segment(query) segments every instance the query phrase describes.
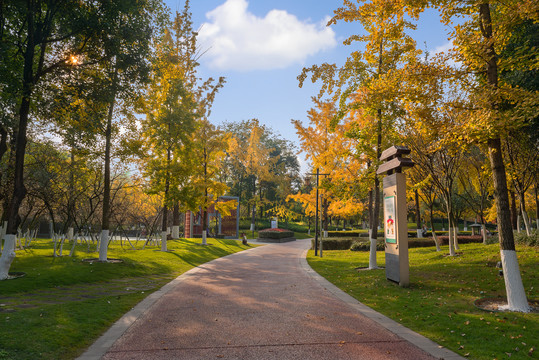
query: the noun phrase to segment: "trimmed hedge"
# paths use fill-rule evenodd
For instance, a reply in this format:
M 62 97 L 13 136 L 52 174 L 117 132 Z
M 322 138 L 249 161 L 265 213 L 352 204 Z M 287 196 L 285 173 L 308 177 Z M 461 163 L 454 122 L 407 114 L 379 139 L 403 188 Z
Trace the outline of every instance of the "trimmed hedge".
M 474 243 L 481 243 L 484 241 L 483 240 L 482 236 L 478 235 L 458 235 L 457 240 L 459 244 Z M 449 241 L 449 237 L 447 236 L 439 236 L 438 238 L 440 246 L 441 245 L 448 245 Z
M 370 251 L 370 241 L 368 242 L 360 241 L 356 241 L 351 245 L 350 250 L 353 251 Z M 385 249 L 385 243 L 383 242 L 377 241 L 376 247 L 378 252 L 379 251 L 384 251 Z
M 341 250 L 362 251 L 370 251 L 370 242 L 368 239 L 360 240 L 356 237 L 343 238 L 335 237 L 333 238 L 327 238 L 323 239 L 323 250 Z M 408 248 L 433 247 L 435 246 L 433 238 L 418 238 L 412 237 L 408 239 Z M 482 243 L 482 236 L 459 236 L 458 239 L 459 244 L 472 243 Z M 377 243 L 377 251 L 385 251 L 384 236 L 379 236 Z M 438 239 L 440 245 L 448 245 L 448 236 L 439 236 Z M 314 239 L 311 239 L 311 249 L 314 249 Z
M 356 237 L 354 238 L 363 237 L 368 238 L 369 235 L 367 230 L 350 230 L 348 231 L 328 231 L 328 237 L 332 238 L 333 237 Z M 383 237 L 385 233 L 381 232 L 378 232 L 378 237 Z
M 323 250 L 346 250 L 350 249 L 350 247 L 355 240 L 356 239 L 338 239 L 332 238 L 334 239 L 327 239 L 327 238 L 322 240 L 323 245 Z M 311 239 L 311 249 L 314 249 L 314 239 Z
M 258 237 L 260 238 L 277 239 L 289 238 L 294 237 L 294 232 L 289 230 L 281 229 L 266 229 L 258 232 Z

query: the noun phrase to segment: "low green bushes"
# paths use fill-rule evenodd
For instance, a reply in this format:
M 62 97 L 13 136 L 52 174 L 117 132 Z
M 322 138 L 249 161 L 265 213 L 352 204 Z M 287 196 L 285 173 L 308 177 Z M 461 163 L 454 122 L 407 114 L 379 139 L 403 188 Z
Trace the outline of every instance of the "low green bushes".
M 514 234 L 514 240 L 516 244 L 523 245 L 532 246 L 536 247 L 539 246 L 539 232 L 537 231 L 532 232 L 530 236 L 527 236 L 526 232 L 522 230 L 522 232 Z
M 294 237 L 294 232 L 289 230 L 283 229 L 266 229 L 258 232 L 258 237 L 262 239 L 264 238 L 271 239 L 278 239 L 289 238 Z
M 358 241 L 356 241 L 351 245 L 350 250 L 353 251 L 370 251 L 370 242 Z M 377 241 L 376 247 L 378 252 L 379 251 L 384 251 L 385 249 L 385 245 L 383 241 Z
M 458 244 L 475 243 L 482 243 L 483 239 L 481 235 L 458 235 Z M 447 236 L 439 236 L 438 238 L 440 246 L 441 245 L 448 245 L 449 241 L 449 237 Z
M 368 238 L 369 235 L 367 230 L 352 230 L 348 231 L 328 231 L 328 237 L 332 238 L 333 237 L 338 237 L 342 238 L 347 237 L 356 237 L 354 238 L 363 237 Z M 383 237 L 385 233 L 381 232 L 378 232 L 378 237 Z
M 324 250 L 348 250 L 356 239 L 348 238 L 344 239 L 338 238 L 335 238 L 331 239 L 323 239 L 323 245 L 322 245 Z M 312 239 L 311 242 L 311 249 L 314 249 L 314 239 Z

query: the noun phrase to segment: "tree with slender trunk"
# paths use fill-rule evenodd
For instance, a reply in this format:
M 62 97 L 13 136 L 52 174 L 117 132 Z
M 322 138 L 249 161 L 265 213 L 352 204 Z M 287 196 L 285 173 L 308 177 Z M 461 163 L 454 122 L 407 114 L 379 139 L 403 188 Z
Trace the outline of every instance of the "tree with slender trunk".
M 335 11 L 335 15 L 328 24 L 335 24 L 339 21 L 358 22 L 365 31 L 360 35 L 353 35 L 344 41 L 347 46 L 357 41 L 366 44 L 363 51 L 353 51 L 342 68 L 334 64 L 324 64 L 305 68 L 298 78 L 301 86 L 310 71 L 313 82 L 319 79 L 324 80 L 320 95 L 326 92 L 340 105 L 333 122 L 339 122 L 352 111 L 361 108 L 363 117 L 370 119 L 371 123 L 361 131 L 355 131 L 359 136 L 369 140 L 371 150 L 368 152 L 372 166 L 372 207 L 369 211 L 369 220 L 371 247 L 371 257 L 369 268 L 376 269 L 376 244 L 381 206 L 380 180 L 376 172 L 379 165 L 379 158 L 384 148 L 400 143 L 395 135 L 395 124 L 401 111 L 396 105 L 395 99 L 399 97 L 400 67 L 417 54 L 414 41 L 406 31 L 416 28 L 410 21 L 417 18 L 419 12 L 408 6 L 405 1 L 370 0 L 357 2 L 345 1 L 343 6 Z
M 2 61 L 1 70 L 2 75 L 7 68 L 10 76 L 1 76 L 2 88 L 5 81 L 9 81 L 9 93 L 18 95 L 14 102 L 18 104 L 14 113 L 9 114 L 11 121 L 2 120 L 2 127 L 10 134 L 12 145 L 8 162 L 13 170 L 7 181 L 11 188 L 6 194 L 4 210 L 2 217 L 7 223 L 6 239 L 7 249 L 14 249 L 14 243 L 20 219 L 19 209 L 27 192 L 24 183 L 24 163 L 32 108 L 36 101 L 36 89 L 45 82 L 53 78 L 73 65 L 72 57 L 86 52 L 91 41 L 96 38 L 102 28 L 100 23 L 95 23 L 95 15 L 100 5 L 56 0 L 49 1 L 29 0 L 8 4 L 0 3 L 2 47 L 0 47 Z M 3 251 L 0 261 L 0 279 L 7 278 L 10 265 L 15 255 L 12 250 Z M 7 108 L 9 113 L 15 108 Z M 2 131 L 2 138 L 6 137 Z M 5 128 L 9 125 L 10 129 Z
M 467 141 L 474 141 L 486 144 L 491 169 L 496 202 L 497 220 L 501 256 L 508 303 L 505 309 L 528 312 L 529 307 L 520 274 L 513 236 L 507 183 L 506 168 L 503 156 L 502 135 L 521 128 L 528 120 L 536 116 L 536 108 L 539 103 L 537 93 L 507 82 L 500 74 L 514 70 L 536 69 L 539 59 L 533 46 L 525 42 L 515 44 L 510 42 L 511 34 L 526 21 L 539 22 L 539 6 L 538 2 L 503 1 L 487 1 L 476 2 L 443 0 L 434 2 L 441 12 L 443 21 L 448 24 L 458 17 L 459 23 L 454 26 L 452 35 L 454 48 L 450 54 L 460 65 L 453 73 L 452 84 L 468 97 L 466 101 L 454 102 L 455 107 L 467 109 L 469 121 L 462 123 L 461 130 Z M 501 59 L 499 55 L 510 43 L 513 47 L 510 58 Z M 507 107 L 507 102 L 513 106 Z

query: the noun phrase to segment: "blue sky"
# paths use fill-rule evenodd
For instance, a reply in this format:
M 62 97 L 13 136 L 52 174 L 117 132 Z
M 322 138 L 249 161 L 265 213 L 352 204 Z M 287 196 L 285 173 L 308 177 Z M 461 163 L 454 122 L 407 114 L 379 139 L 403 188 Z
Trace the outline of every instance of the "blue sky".
M 210 119 L 215 125 L 227 121 L 232 122 L 256 118 L 285 138 L 299 144 L 291 119 L 296 119 L 306 122 L 307 112 L 312 106 L 311 97 L 319 92 L 319 85 L 309 82 L 300 89 L 296 78 L 304 67 L 325 62 L 342 64 L 353 48 L 342 44 L 343 40 L 352 34 L 361 34 L 363 30 L 358 23 L 341 23 L 325 27 L 334 10 L 342 6 L 342 0 L 191 0 L 191 8 L 195 29 L 200 29 L 199 44 L 202 49 L 207 51 L 200 61 L 199 73 L 203 78 L 224 76 L 227 82 L 215 99 Z M 426 42 L 430 52 L 448 47 L 447 33 L 435 12 L 431 11 L 422 15 L 418 28 L 412 35 L 420 47 Z M 165 0 L 172 11 L 183 10 L 184 0 Z M 306 171 L 306 166 L 302 163 L 302 169 Z

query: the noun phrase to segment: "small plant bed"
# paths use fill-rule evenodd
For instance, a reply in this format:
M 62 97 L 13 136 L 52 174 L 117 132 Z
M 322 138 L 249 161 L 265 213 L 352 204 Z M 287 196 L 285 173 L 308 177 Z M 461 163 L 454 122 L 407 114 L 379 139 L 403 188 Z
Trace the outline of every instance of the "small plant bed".
M 308 252 L 308 261 L 312 268 L 338 287 L 364 304 L 457 353 L 470 359 L 537 359 L 539 354 L 539 313 L 496 312 L 484 310 L 477 305 L 484 304 L 481 299 L 492 298 L 501 301 L 506 296 L 503 276 L 499 276 L 496 264 L 500 259 L 499 244 L 486 245 L 472 243 L 460 245 L 461 256 L 443 256 L 449 251 L 445 245 L 439 253 L 432 247 L 413 248 L 409 250 L 410 272 L 410 287 L 403 288 L 387 280 L 385 271 L 357 270 L 369 265 L 369 252 L 342 250 L 324 251 L 324 258 L 315 257 L 313 251 Z M 517 250 L 522 279 L 529 303 L 535 306 L 539 287 L 539 253 L 535 247 L 517 245 Z M 384 252 L 377 252 L 377 263 L 379 267 L 385 266 Z
M 275 228 L 273 229 L 266 229 L 258 231 L 258 241 L 267 242 L 271 242 L 280 243 L 284 242 L 295 241 L 294 232 L 284 229 Z

